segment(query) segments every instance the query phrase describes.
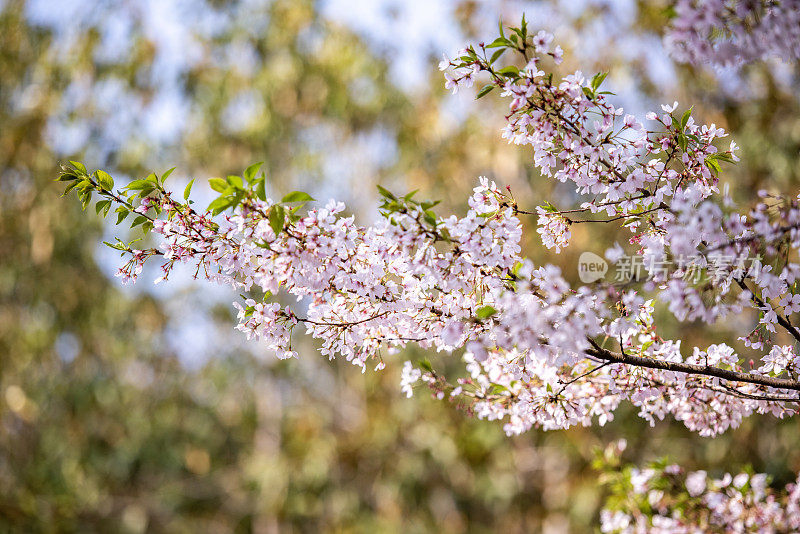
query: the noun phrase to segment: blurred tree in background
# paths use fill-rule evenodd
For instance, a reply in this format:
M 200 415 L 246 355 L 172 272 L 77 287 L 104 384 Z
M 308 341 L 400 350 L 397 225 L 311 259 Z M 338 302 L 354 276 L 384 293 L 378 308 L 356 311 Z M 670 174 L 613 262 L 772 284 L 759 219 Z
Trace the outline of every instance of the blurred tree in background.
M 390 59 L 362 35 L 322 14 L 320 4 L 301 0 L 264 2 L 63 2 L 0 0 L 0 419 L 0 531 L 258 532 L 299 531 L 585 531 L 595 520 L 602 496 L 587 468 L 593 447 L 624 434 L 633 460 L 668 454 L 684 465 L 720 468 L 749 462 L 785 481 L 800 468 L 793 427 L 754 417 L 724 437 L 707 442 L 666 421 L 644 437 L 641 419 L 623 416 L 605 428 L 506 438 L 497 424 L 471 420 L 446 404 L 420 395 L 408 400 L 399 392 L 397 367 L 361 376 L 345 362 L 325 363 L 309 345 L 300 361 L 275 363 L 252 344 L 234 344 L 228 302 L 186 283 L 180 293 L 184 307 L 172 308 L 158 291 L 123 291 L 102 265 L 109 252 L 95 249 L 105 229 L 71 202 L 63 202 L 54 179 L 58 158 L 78 158 L 132 176 L 178 164 L 176 175 L 204 177 L 238 172 L 253 161 L 265 161 L 273 188 L 314 190 L 317 197 L 335 196 L 369 215 L 375 182 L 424 191 L 426 197 L 443 198 L 450 210 L 482 173 L 511 185 L 523 205 L 571 193 L 539 182 L 519 150 L 505 145 L 497 134 L 504 113 L 487 97 L 462 120 L 448 106 L 467 106 L 472 95 L 447 96 L 433 61 L 412 92 L 392 82 Z M 641 1 L 624 21 L 608 2 L 590 2 L 579 14 L 568 10 L 563 21 L 578 53 L 587 38 L 601 40 L 603 54 L 577 56 L 586 67 L 612 70 L 611 79 L 641 100 L 677 97 L 729 130 L 743 149 L 736 176 L 751 194 L 769 176 L 784 191 L 800 179 L 797 73 L 781 65 L 751 66 L 739 73 L 712 73 L 670 65 L 673 85 L 666 91 L 644 50 L 632 58 L 630 37 L 604 36 L 597 27 L 628 24 L 641 44 L 657 41 L 669 5 Z M 475 2 L 453 2 L 452 15 L 465 35 L 481 38 L 487 17 Z M 517 18 L 527 8 L 565 10 L 557 3 L 500 3 L 490 5 L 489 33 L 501 13 Z M 572 238 L 597 248 L 614 237 L 580 232 Z

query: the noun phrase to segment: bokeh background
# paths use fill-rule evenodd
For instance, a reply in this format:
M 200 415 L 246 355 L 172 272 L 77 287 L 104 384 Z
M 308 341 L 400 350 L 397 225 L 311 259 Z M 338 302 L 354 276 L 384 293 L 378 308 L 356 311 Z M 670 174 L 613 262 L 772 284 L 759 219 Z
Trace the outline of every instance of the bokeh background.
M 398 389 L 401 362 L 430 356 L 437 367 L 458 374 L 459 356 L 425 355 L 412 349 L 395 357 L 384 371 L 363 374 L 345 362 L 325 360 L 306 340 L 298 360 L 279 362 L 256 343 L 248 343 L 233 330 L 232 293 L 179 275 L 170 284 L 153 286 L 154 273 L 145 272 L 137 286 L 122 286 L 114 276 L 118 257 L 99 243 L 118 232 L 62 194 L 54 180 L 59 162 L 73 158 L 110 171 L 120 181 L 176 166 L 173 188 L 197 177 L 196 194 L 210 196 L 199 184 L 209 177 L 238 173 L 251 162 L 264 161 L 273 193 L 305 189 L 318 199 L 341 198 L 363 222 L 376 217 L 375 184 L 443 201 L 441 212 L 464 213 L 466 195 L 481 174 L 511 186 L 522 205 L 574 203 L 572 191 L 538 178 L 526 150 L 504 144 L 499 135 L 506 104 L 491 96 L 475 102 L 474 93 L 447 94 L 436 66 L 442 51 L 452 55 L 465 44 L 493 38 L 499 19 L 515 24 L 525 12 L 530 26 L 551 29 L 568 54 L 563 70 L 611 71 L 606 83 L 626 109 L 640 112 L 677 99 L 700 119 L 727 127 L 742 147 L 742 162 L 724 175 L 744 203 L 761 187 L 792 193 L 800 180 L 800 124 L 797 65 L 771 61 L 735 71 L 675 65 L 660 41 L 670 13 L 669 2 L 604 1 L 334 0 L 0 0 L 0 532 L 584 532 L 593 530 L 605 494 L 589 466 L 594 448 L 627 437 L 629 460 L 643 461 L 666 455 L 690 469 L 735 470 L 748 463 L 786 483 L 800 468 L 797 424 L 754 417 L 719 439 L 701 439 L 670 420 L 651 428 L 627 408 L 607 427 L 505 437 L 499 423 L 479 421 L 422 391 L 409 400 Z M 681 335 L 686 346 L 735 340 L 735 330 L 752 318 L 711 329 L 665 322 L 663 335 Z M 583 249 L 600 253 L 618 237 L 580 225 L 569 250 L 557 260 L 571 277 Z M 539 263 L 555 260 L 531 239 L 528 252 Z

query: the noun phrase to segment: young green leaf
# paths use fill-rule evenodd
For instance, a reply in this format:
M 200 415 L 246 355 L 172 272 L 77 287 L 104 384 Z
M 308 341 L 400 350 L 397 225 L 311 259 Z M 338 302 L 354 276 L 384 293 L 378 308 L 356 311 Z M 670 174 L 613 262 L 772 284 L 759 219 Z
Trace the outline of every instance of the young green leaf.
M 164 184 L 169 176 L 173 173 L 176 168 L 177 167 L 172 167 L 163 174 L 161 178 L 161 184 Z
M 475 99 L 479 99 L 486 95 L 493 90 L 495 86 L 492 84 L 487 84 L 479 91 Z
M 191 179 L 187 185 L 184 190 L 184 199 L 188 201 L 192 188 L 195 179 Z
M 396 197 L 389 191 L 380 185 L 377 185 L 380 194 L 385 197 L 392 200 L 396 200 Z
M 282 230 L 285 222 L 285 213 L 284 208 L 280 205 L 275 205 L 270 209 L 269 218 L 269 224 L 276 236 L 278 236 Z
M 244 179 L 249 183 L 253 183 L 257 175 L 258 171 L 263 164 L 263 162 L 257 162 L 247 167 L 243 174 Z
M 693 108 L 694 107 L 690 107 L 683 115 L 680 124 L 680 128 L 682 132 L 685 128 L 691 115 Z
M 590 83 L 592 90 L 595 91 L 599 88 L 608 75 L 608 72 L 598 72 L 592 79 Z
M 500 58 L 506 50 L 506 48 L 498 48 L 492 55 L 490 59 L 490 64 L 492 64 Z
M 229 175 L 228 177 L 227 175 L 227 182 L 235 188 L 238 189 L 242 189 L 244 184 L 242 178 L 238 176 L 233 175 Z
M 515 77 L 519 75 L 519 68 L 515 66 L 508 66 L 504 68 L 497 71 L 498 73 L 507 77 Z
M 488 318 L 492 316 L 498 312 L 494 307 L 488 305 L 477 309 L 475 315 L 479 320 L 483 320 Z
M 215 191 L 222 193 L 228 188 L 228 183 L 224 180 L 220 178 L 213 178 L 209 179 L 209 186 Z
M 96 214 L 100 214 L 101 211 L 105 209 L 106 213 L 111 206 L 111 200 L 102 200 L 97 202 L 96 207 Z
M 504 37 L 497 37 L 493 42 L 488 45 L 486 45 L 486 48 L 496 48 L 510 46 L 511 44 L 509 40 Z
M 293 191 L 284 196 L 281 201 L 282 203 L 303 202 L 311 201 L 316 200 L 308 194 L 304 192 L 298 191 Z
M 121 206 L 117 208 L 116 212 L 118 213 L 117 220 L 115 224 L 118 225 L 124 221 L 130 213 L 128 209 L 123 206 Z
M 132 191 L 139 190 L 152 190 L 154 186 L 153 183 L 148 180 L 144 179 L 134 180 L 128 184 L 125 188 Z
M 104 190 L 109 191 L 113 189 L 114 185 L 114 181 L 112 177 L 106 172 L 102 170 L 97 170 L 96 173 L 97 180 L 99 184 Z
M 261 176 L 258 180 L 255 189 L 257 197 L 261 200 L 266 202 L 266 198 L 267 200 L 265 187 L 266 177 L 263 172 Z
M 233 202 L 233 198 L 226 196 L 221 196 L 210 203 L 208 207 L 207 206 L 207 211 L 211 211 L 212 215 L 217 215 L 229 207 Z
M 70 160 L 69 162 L 75 169 L 79 171 L 84 175 L 88 174 L 86 167 L 81 162 Z
M 418 364 L 420 368 L 430 373 L 433 373 L 433 369 L 431 364 L 429 360 L 426 358 L 422 358 L 424 359 L 419 360 Z

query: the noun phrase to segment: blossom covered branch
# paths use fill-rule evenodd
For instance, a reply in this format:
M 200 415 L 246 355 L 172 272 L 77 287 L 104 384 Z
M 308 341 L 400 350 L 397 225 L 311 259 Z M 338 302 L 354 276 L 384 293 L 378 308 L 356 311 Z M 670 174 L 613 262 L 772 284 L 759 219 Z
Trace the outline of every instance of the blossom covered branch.
M 790 317 L 800 309 L 800 296 L 793 293 L 800 266 L 795 262 L 800 214 L 797 198 L 768 197 L 744 214 L 716 187 L 722 163 L 736 161 L 734 142 L 725 152 L 716 143 L 727 134 L 715 125 L 697 125 L 689 110 L 677 115 L 677 103 L 638 119 L 612 104 L 602 87 L 603 73 L 587 80 L 579 71 L 557 80 L 542 69 L 559 64 L 563 54 L 546 31 L 529 35 L 525 23 L 490 43 L 464 49 L 454 61 L 443 60 L 448 87 L 455 92 L 483 75 L 490 81 L 478 94 L 483 97 L 495 88 L 511 100 L 504 135 L 510 142 L 533 147 L 534 161 L 543 176 L 571 183 L 588 199 L 577 208 L 560 211 L 549 204 L 536 209 L 542 242 L 558 252 L 569 245 L 571 224 L 592 221 L 626 227 L 645 262 L 647 278 L 571 287 L 555 265 L 538 266 L 522 255 L 523 218 L 534 212 L 520 209 L 511 193 L 483 177 L 469 199 L 466 217 L 440 217 L 433 212 L 434 204 L 383 190 L 382 219 L 368 228 L 343 215 L 345 205 L 332 201 L 321 208 L 301 211 L 311 196 L 295 191 L 277 202 L 265 196 L 265 176 L 253 165 L 243 175 L 210 181 L 220 196 L 204 213 L 193 208 L 188 187 L 181 202 L 164 187 L 165 176 L 136 180 L 115 193 L 112 177 L 101 170 L 91 174 L 78 162 L 66 167 L 61 176 L 87 205 L 98 194 L 97 211 L 107 214 L 115 205 L 119 223 L 127 216 L 162 239 L 158 247 L 140 250 L 120 241 L 112 245 L 130 258 L 120 271 L 123 280 L 135 280 L 148 258 L 161 257 L 164 281 L 178 262 L 193 265 L 194 274 L 251 294 L 237 305 L 240 331 L 261 340 L 281 357 L 293 357 L 292 336 L 300 322 L 329 358 L 339 355 L 364 369 L 371 360 L 381 369 L 384 357 L 411 343 L 449 353 L 463 348 L 469 376 L 452 384 L 429 368 L 404 367 L 403 390 L 421 378 L 438 394 L 461 399 L 480 417 L 506 420 L 505 431 L 518 434 L 534 426 L 550 429 L 607 422 L 623 399 L 633 403 L 650 423 L 669 414 L 703 435 L 716 435 L 753 413 L 770 413 L 778 417 L 795 415 L 800 397 L 800 359 L 792 347 L 771 341 L 778 328 L 800 336 Z M 740 338 L 748 347 L 765 351 L 760 367 L 746 370 L 732 347 L 722 344 L 694 348 L 684 357 L 680 341 L 657 336 L 652 312 L 660 299 L 678 320 L 714 321 L 750 309 L 761 313 L 757 327 Z M 710 286 L 691 284 L 680 269 L 672 272 L 662 267 L 670 259 L 692 255 L 719 282 Z M 518 56 L 525 66 L 498 63 L 505 52 Z M 282 306 L 275 299 L 281 293 L 295 297 L 298 307 Z

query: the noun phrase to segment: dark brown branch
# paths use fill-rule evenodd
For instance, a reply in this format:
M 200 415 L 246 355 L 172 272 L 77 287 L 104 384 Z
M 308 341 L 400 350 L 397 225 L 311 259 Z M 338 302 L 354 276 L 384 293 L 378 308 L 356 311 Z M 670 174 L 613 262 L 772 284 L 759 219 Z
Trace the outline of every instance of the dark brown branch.
M 586 353 L 601 360 L 639 367 L 685 373 L 685 374 L 717 377 L 732 382 L 738 382 L 749 383 L 776 388 L 800 391 L 800 381 L 756 375 L 728 370 L 712 366 L 706 366 L 681 362 L 672 362 L 623 354 L 618 354 L 601 347 L 594 340 L 588 339 L 593 348 L 588 349 Z

